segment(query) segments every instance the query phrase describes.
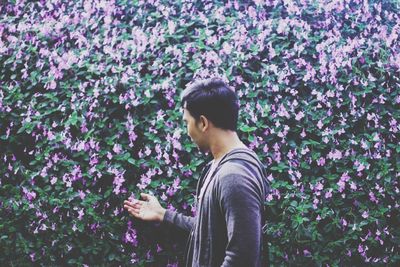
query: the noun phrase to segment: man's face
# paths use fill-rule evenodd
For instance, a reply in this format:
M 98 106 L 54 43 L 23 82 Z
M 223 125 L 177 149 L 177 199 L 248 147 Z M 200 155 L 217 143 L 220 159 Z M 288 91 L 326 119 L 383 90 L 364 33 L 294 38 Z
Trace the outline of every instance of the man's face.
M 201 131 L 201 123 L 199 120 L 197 123 L 195 119 L 186 108 L 184 108 L 183 111 L 183 119 L 187 126 L 187 132 L 189 136 L 190 136 L 192 140 L 199 148 L 202 152 L 204 152 L 208 151 L 208 146 L 206 142 L 205 141 L 205 136 L 204 132 Z

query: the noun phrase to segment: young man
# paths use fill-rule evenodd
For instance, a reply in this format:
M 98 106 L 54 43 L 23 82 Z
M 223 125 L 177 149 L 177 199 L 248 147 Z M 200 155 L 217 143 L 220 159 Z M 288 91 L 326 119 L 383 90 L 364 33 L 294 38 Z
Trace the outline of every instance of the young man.
M 132 216 L 147 221 L 157 221 L 174 225 L 190 232 L 186 254 L 186 266 L 236 266 L 240 267 L 265 266 L 262 260 L 263 249 L 262 226 L 264 222 L 264 201 L 269 188 L 264 169 L 256 154 L 245 146 L 240 140 L 236 132 L 239 105 L 236 94 L 222 81 L 216 78 L 198 82 L 186 88 L 182 94 L 183 112 L 183 119 L 186 123 L 188 134 L 203 152 L 211 152 L 214 159 L 204 168 L 197 187 L 197 211 L 195 217 L 185 216 L 177 212 L 164 209 L 154 196 L 142 193 L 142 200 L 124 201 L 124 207 Z

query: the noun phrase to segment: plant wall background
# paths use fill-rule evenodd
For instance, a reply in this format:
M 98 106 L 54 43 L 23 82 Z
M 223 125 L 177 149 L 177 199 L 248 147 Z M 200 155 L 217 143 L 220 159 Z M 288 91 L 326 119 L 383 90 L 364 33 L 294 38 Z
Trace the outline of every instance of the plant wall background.
M 268 231 L 271 261 L 277 266 L 286 265 L 313 266 L 394 265 L 400 261 L 399 199 L 400 63 L 400 6 L 398 1 L 193 1 L 65 1 L 5 1 L 0 7 L 0 266 L 60 265 L 97 266 L 177 266 L 182 255 L 184 235 L 176 235 L 162 226 L 142 223 L 130 218 L 122 207 L 123 200 L 142 191 L 153 191 L 166 207 L 190 214 L 195 214 L 193 195 L 200 169 L 210 156 L 200 154 L 188 137 L 181 120 L 179 94 L 191 80 L 216 75 L 223 77 L 239 94 L 241 106 L 239 134 L 245 143 L 255 150 L 267 167 L 272 189 L 266 200 L 269 211 Z

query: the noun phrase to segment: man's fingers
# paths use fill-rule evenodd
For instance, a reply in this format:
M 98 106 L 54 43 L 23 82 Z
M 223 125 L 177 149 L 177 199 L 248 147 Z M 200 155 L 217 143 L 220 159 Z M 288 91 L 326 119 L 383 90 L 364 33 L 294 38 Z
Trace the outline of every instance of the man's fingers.
M 124 208 L 124 209 L 128 210 L 131 209 L 136 210 L 140 210 L 141 208 L 142 207 L 137 205 L 133 206 L 127 205 L 125 203 Z
M 125 200 L 124 202 L 124 206 L 125 205 L 132 207 L 139 207 L 143 205 L 144 203 L 144 201 L 137 200 L 133 201 L 129 201 Z
M 134 204 L 140 202 L 140 200 L 134 199 L 127 199 L 129 200 L 125 200 L 124 203 L 130 203 Z
M 129 208 L 126 210 L 130 213 L 129 214 L 134 216 L 135 217 L 139 218 L 141 217 L 140 212 L 140 210 L 138 209 Z

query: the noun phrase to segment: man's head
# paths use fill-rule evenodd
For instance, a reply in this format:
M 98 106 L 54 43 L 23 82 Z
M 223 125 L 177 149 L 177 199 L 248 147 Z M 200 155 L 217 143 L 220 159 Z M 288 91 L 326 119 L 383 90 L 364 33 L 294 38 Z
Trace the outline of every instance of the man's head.
M 234 91 L 220 79 L 216 78 L 211 78 L 213 79 L 202 80 L 195 83 L 186 88 L 181 95 L 182 103 L 184 110 L 183 118 L 186 122 L 188 127 L 188 134 L 199 147 L 203 151 L 208 150 L 208 142 L 209 134 L 208 130 L 215 128 L 226 131 L 236 131 L 237 125 L 239 104 L 237 97 Z

